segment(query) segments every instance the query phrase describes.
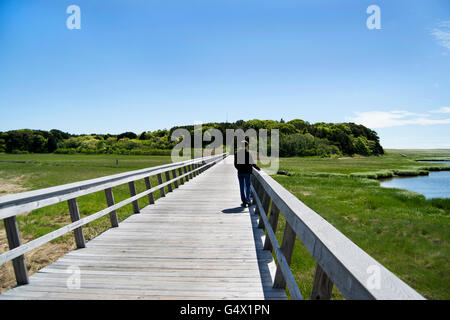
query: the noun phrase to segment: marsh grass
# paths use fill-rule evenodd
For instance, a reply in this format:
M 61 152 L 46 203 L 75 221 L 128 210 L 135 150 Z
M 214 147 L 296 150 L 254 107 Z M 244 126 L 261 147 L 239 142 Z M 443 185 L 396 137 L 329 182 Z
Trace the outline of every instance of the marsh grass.
M 388 176 L 398 170 L 427 171 L 413 159 L 422 155 L 416 150 L 410 153 L 403 149 L 402 152 L 393 152 L 381 157 L 339 159 L 299 158 L 284 158 L 279 161 L 284 174 L 272 176 L 276 180 L 356 244 L 426 298 L 431 299 L 450 299 L 450 265 L 448 261 L 450 254 L 450 198 L 426 200 L 424 196 L 407 190 L 382 188 L 377 180 L 379 174 Z M 297 238 L 293 256 L 292 269 L 303 296 L 308 299 L 311 291 L 315 266 L 315 261 Z M 284 219 L 280 219 L 277 233 L 280 243 L 284 228 Z M 340 299 L 344 298 L 334 286 L 333 298 Z M 399 153 L 407 153 L 407 157 L 402 157 Z

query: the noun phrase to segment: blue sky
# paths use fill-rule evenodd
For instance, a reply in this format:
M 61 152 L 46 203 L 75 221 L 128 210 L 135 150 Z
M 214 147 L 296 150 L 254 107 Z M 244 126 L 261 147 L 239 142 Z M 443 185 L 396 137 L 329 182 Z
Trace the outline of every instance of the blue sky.
M 446 0 L 370 0 L 308 0 L 304 1 L 272 0 L 74 0 L 67 1 L 34 0 L 0 0 L 0 131 L 23 128 L 48 130 L 54 128 L 73 133 L 118 133 L 126 131 L 141 132 L 191 123 L 245 119 L 303 119 L 310 122 L 338 122 L 351 121 L 367 125 L 378 132 L 383 146 L 389 148 L 450 148 L 450 1 Z M 66 26 L 66 8 L 73 3 L 81 8 L 81 30 L 69 30 Z M 381 12 L 381 30 L 369 30 L 366 25 L 368 5 L 379 5 Z

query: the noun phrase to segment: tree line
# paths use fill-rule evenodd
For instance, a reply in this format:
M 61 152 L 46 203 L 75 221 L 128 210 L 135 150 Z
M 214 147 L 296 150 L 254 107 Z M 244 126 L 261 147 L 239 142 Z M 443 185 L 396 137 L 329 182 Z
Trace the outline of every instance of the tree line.
M 0 152 L 13 153 L 70 153 L 99 154 L 120 154 L 149 155 L 154 154 L 169 155 L 171 150 L 178 142 L 171 140 L 171 135 L 174 130 L 181 128 L 188 130 L 192 137 L 191 141 L 194 141 L 194 125 L 172 127 L 168 130 L 145 131 L 139 134 L 132 132 L 125 132 L 117 135 L 109 134 L 90 134 L 76 135 L 54 129 L 49 131 L 25 129 L 0 132 Z M 227 129 L 241 129 L 245 131 L 249 129 L 278 129 L 280 133 L 280 156 L 320 156 L 343 155 L 379 155 L 385 153 L 379 142 L 379 138 L 376 132 L 364 126 L 351 123 L 326 123 L 322 122 L 311 124 L 300 119 L 296 119 L 286 122 L 282 119 L 278 121 L 253 119 L 248 121 L 240 120 L 231 123 L 227 122 L 219 123 L 215 122 L 203 124 L 201 128 L 203 132 L 209 129 L 219 129 L 225 137 Z M 204 141 L 203 147 L 211 143 Z

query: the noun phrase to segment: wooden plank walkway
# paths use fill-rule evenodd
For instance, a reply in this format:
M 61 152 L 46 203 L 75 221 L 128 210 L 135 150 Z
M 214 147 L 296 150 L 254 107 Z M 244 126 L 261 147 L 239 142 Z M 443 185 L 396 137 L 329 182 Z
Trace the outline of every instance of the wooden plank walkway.
M 0 295 L 0 299 L 221 299 L 287 299 L 284 290 L 272 288 L 275 266 L 271 253 L 263 250 L 264 236 L 263 231 L 257 228 L 258 222 L 255 215 L 240 207 L 239 187 L 232 156 L 227 158 L 158 200 L 154 204 L 142 209 L 141 213 L 133 215 L 120 223 L 119 227 L 108 230 L 86 244 L 86 248 L 74 250 L 30 277 L 30 284 L 14 288 Z M 73 275 L 70 271 L 74 266 L 80 269 L 80 288 L 69 289 L 68 280 Z

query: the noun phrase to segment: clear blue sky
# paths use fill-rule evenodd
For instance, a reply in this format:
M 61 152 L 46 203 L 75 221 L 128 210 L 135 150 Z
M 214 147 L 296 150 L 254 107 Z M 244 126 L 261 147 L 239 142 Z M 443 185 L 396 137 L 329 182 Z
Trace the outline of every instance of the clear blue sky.
M 73 133 L 118 133 L 126 131 L 141 132 L 201 121 L 235 121 L 241 119 L 303 119 L 312 123 L 353 121 L 367 125 L 378 132 L 384 147 L 404 148 L 450 148 L 450 1 L 446 0 L 344 0 L 295 0 L 85 0 L 0 0 L 0 131 L 24 128 L 48 130 L 54 128 Z M 73 3 L 81 8 L 81 30 L 69 30 L 66 26 L 66 8 Z M 377 4 L 381 10 L 381 30 L 369 30 L 366 25 L 368 5 Z

